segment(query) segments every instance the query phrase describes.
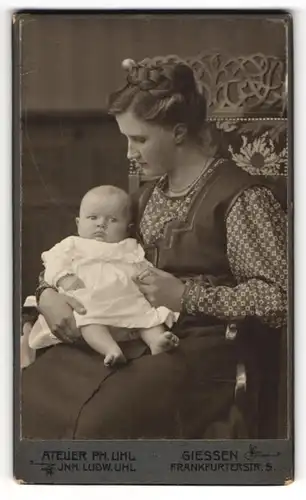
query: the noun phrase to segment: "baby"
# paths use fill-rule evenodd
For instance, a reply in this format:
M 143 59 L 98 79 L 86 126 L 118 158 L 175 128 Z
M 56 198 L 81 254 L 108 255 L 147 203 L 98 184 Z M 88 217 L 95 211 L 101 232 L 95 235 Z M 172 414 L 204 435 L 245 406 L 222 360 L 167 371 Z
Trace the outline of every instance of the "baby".
M 87 311 L 85 315 L 74 313 L 77 324 L 85 341 L 96 351 L 104 355 L 104 365 L 109 366 L 126 361 L 117 341 L 132 338 L 120 338 L 120 330 L 122 336 L 122 328 L 137 329 L 141 338 L 149 347 L 153 355 L 169 350 L 177 346 L 179 341 L 175 335 L 165 329 L 164 324 L 171 327 L 179 315 L 164 307 L 153 308 L 132 280 L 151 265 L 145 258 L 143 249 L 136 240 L 128 237 L 131 219 L 131 204 L 129 196 L 122 190 L 113 186 L 99 186 L 86 193 L 81 202 L 79 216 L 76 220 L 78 232 L 78 236 L 69 236 L 41 255 L 45 268 L 45 281 L 54 286 L 61 292 L 72 295 L 82 303 Z M 34 350 L 60 342 L 50 331 L 44 318 L 40 315 L 29 336 L 29 346 Z

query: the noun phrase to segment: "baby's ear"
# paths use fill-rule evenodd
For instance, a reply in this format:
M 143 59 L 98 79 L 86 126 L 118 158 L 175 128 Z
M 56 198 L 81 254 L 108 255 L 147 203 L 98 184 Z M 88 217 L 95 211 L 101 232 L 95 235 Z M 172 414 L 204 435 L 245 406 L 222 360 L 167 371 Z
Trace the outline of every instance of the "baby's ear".
M 79 217 L 76 217 L 75 220 L 77 228 L 79 227 Z
M 136 234 L 136 231 L 135 224 L 131 223 L 128 226 L 128 234 L 129 236 L 134 238 Z

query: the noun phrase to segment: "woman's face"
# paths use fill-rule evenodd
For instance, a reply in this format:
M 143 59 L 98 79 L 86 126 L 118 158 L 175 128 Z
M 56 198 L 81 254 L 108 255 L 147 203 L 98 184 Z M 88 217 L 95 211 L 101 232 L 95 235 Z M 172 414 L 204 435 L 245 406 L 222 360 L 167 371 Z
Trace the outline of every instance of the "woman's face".
M 144 174 L 152 176 L 157 176 L 162 175 L 171 171 L 175 165 L 176 151 L 177 150 L 173 131 L 152 123 L 144 121 L 136 117 L 132 111 L 129 110 L 116 116 L 116 119 L 121 133 L 127 137 L 128 143 L 128 147 L 127 156 L 129 160 L 133 160 L 141 166 Z

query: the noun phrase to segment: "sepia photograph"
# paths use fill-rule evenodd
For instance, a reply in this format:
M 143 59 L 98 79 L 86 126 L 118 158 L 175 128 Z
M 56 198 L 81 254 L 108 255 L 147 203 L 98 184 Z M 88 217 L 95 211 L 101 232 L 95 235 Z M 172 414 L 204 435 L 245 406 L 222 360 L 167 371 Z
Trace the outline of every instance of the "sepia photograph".
M 282 484 L 293 479 L 292 428 L 292 368 L 291 217 L 292 187 L 291 72 L 292 68 L 291 19 L 289 13 L 204 13 L 105 12 L 47 12 L 14 13 L 13 22 L 14 111 L 15 269 L 15 465 L 18 479 L 35 482 L 158 483 Z M 160 454 L 159 466 L 152 465 Z

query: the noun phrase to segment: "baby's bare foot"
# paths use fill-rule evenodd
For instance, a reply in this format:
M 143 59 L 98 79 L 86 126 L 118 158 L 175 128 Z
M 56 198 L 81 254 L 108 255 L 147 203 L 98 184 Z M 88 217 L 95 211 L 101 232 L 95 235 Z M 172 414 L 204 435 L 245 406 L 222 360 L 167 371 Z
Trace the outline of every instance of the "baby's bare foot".
M 179 345 L 179 339 L 177 336 L 170 332 L 165 332 L 161 334 L 156 336 L 156 340 L 153 341 L 155 342 L 151 342 L 150 346 L 151 354 L 154 355 L 171 350 L 175 348 Z
M 126 363 L 126 359 L 121 350 L 117 351 L 114 351 L 107 353 L 104 359 L 104 364 L 106 367 L 110 367 L 115 365 L 117 364 L 121 364 Z

